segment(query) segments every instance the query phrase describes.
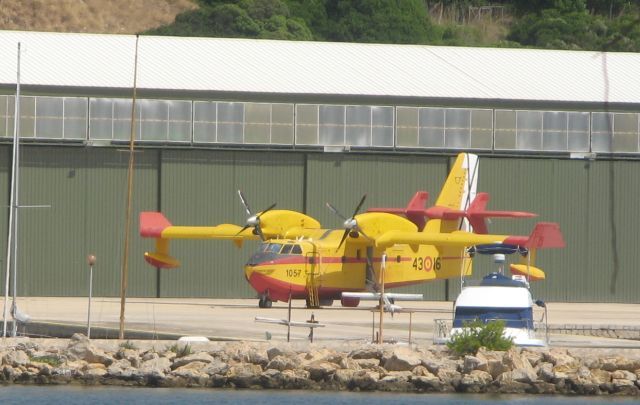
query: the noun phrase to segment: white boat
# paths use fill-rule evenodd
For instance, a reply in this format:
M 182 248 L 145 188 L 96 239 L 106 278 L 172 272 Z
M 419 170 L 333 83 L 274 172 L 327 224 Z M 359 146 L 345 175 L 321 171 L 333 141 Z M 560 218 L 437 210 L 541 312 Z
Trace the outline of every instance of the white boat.
M 505 323 L 504 336 L 512 338 L 515 345 L 520 346 L 547 346 L 546 323 L 533 321 L 533 309 L 534 303 L 525 277 L 516 275 L 510 278 L 499 273 L 491 273 L 474 285 L 469 283 L 464 286 L 454 305 L 453 320 L 437 319 L 434 331 L 434 343 L 439 344 L 447 343 L 454 335 L 461 333 L 465 324 L 475 320 L 479 320 L 485 323 L 501 319 Z M 544 307 L 544 303 L 536 300 L 535 305 Z M 546 307 L 544 321 L 546 322 Z

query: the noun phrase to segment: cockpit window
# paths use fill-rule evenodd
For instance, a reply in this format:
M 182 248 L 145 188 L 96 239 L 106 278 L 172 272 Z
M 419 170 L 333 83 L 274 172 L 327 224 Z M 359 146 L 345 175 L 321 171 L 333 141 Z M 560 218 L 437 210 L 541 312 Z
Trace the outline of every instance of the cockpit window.
M 301 245 L 293 245 L 293 247 L 291 253 L 292 254 L 302 254 L 302 250 L 300 246 Z
M 279 253 L 282 247 L 282 244 L 276 243 L 270 243 L 268 247 L 265 251 L 266 252 L 275 253 Z
M 290 254 L 290 253 L 292 249 L 293 245 L 289 244 L 285 244 L 280 253 L 283 254 Z

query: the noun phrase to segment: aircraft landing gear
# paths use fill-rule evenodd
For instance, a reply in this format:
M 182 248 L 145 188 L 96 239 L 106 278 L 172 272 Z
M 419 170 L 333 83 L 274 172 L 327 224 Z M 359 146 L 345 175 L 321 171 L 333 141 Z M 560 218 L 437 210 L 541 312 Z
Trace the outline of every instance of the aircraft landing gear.
M 265 296 L 261 296 L 259 300 L 259 308 L 271 308 L 273 303 L 269 298 Z

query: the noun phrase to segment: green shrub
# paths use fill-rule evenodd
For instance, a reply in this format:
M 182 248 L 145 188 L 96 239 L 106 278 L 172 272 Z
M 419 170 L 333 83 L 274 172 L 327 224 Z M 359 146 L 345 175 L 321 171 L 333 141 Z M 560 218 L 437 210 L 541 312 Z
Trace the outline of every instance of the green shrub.
M 472 322 L 465 322 L 461 332 L 453 335 L 447 345 L 449 349 L 453 351 L 458 355 L 475 354 L 480 347 L 485 347 L 490 350 L 506 351 L 513 346 L 513 338 L 504 337 L 505 322 L 500 320 L 484 323 L 478 319 Z
M 187 344 L 181 345 L 177 343 L 172 345 L 167 349 L 170 351 L 174 353 L 176 353 L 176 357 L 181 358 L 179 357 L 184 357 L 193 353 L 192 348 L 189 344 Z
M 30 361 L 33 362 L 44 363 L 49 365 L 53 367 L 57 367 L 61 365 L 62 361 L 59 357 L 51 355 L 44 355 L 42 356 L 36 356 L 30 357 Z
M 137 348 L 134 343 L 129 340 L 128 340 L 124 342 L 122 342 L 119 346 L 120 348 L 125 349 L 137 350 Z

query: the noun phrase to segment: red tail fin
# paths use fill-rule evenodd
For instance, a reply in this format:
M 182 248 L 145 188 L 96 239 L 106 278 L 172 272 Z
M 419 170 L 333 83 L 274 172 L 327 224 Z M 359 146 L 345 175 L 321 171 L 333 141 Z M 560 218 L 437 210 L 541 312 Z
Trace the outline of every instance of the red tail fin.
M 425 210 L 429 195 L 429 193 L 425 191 L 418 191 L 410 200 L 406 208 L 371 208 L 367 209 L 367 212 L 382 212 L 403 215 L 417 226 L 419 230 L 423 229 L 426 223 L 426 212 Z

